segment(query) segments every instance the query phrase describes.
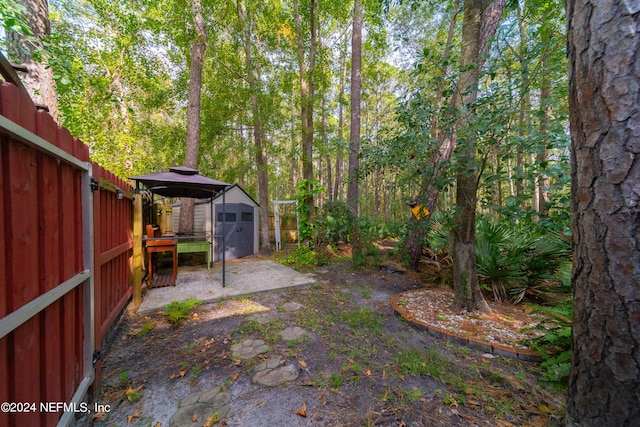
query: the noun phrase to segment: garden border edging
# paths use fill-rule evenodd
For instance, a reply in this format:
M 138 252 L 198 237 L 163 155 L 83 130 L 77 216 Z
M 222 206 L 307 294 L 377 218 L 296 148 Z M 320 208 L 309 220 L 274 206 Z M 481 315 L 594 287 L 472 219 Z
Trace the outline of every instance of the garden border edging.
M 425 330 L 435 337 L 440 338 L 446 338 L 458 344 L 483 352 L 516 359 L 529 362 L 542 362 L 541 356 L 536 351 L 517 350 L 498 344 L 494 344 L 488 343 L 471 338 L 463 337 L 452 332 L 435 326 L 414 318 L 403 308 L 398 304 L 398 300 L 403 296 L 409 293 L 418 291 L 420 290 L 409 290 L 392 296 L 391 300 L 391 304 L 396 314 L 400 316 L 407 321 Z

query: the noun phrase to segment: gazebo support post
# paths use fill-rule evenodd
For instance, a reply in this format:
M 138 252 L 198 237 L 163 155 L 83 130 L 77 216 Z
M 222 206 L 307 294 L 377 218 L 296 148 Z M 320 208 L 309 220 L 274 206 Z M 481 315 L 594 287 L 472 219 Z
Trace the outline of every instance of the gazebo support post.
M 140 192 L 139 185 L 136 181 L 136 193 L 134 198 L 133 213 L 133 258 L 132 262 L 133 270 L 133 304 L 135 308 L 140 307 L 142 300 L 142 278 L 143 256 L 142 238 L 143 232 L 143 197 Z
M 222 287 L 224 288 L 226 285 L 225 281 L 226 279 L 225 261 L 226 251 L 226 234 L 225 230 L 226 212 L 226 189 L 227 188 L 223 189 L 222 198 L 223 219 L 222 224 Z

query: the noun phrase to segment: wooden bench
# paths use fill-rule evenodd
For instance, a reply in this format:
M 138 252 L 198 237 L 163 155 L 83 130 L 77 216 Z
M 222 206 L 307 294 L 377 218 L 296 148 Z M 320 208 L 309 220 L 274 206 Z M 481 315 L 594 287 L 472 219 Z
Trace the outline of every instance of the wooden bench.
M 210 242 L 206 241 L 193 241 L 191 242 L 178 242 L 177 247 L 177 253 L 191 253 L 206 252 L 207 256 L 207 267 L 210 271 L 211 261 L 211 246 Z

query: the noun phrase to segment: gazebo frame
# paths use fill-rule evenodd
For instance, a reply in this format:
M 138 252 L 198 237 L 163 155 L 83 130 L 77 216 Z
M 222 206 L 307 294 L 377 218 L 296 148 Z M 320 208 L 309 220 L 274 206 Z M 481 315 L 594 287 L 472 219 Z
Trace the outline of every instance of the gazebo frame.
M 134 278 L 133 300 L 136 307 L 142 303 L 142 266 L 143 240 L 142 197 L 140 184 L 144 185 L 149 192 L 167 197 L 211 198 L 212 200 L 222 192 L 222 214 L 223 230 L 226 219 L 226 203 L 225 196 L 227 188 L 232 185 L 200 175 L 197 170 L 182 166 L 168 168 L 170 172 L 164 172 L 141 176 L 129 177 L 135 181 L 134 216 L 133 250 Z M 226 237 L 222 232 L 222 286 L 225 287 L 226 272 L 225 267 Z M 215 219 L 213 213 L 213 203 L 211 203 L 212 232 L 211 236 L 204 236 L 211 239 L 212 250 L 215 236 Z M 190 238 L 194 236 L 185 236 L 181 238 Z

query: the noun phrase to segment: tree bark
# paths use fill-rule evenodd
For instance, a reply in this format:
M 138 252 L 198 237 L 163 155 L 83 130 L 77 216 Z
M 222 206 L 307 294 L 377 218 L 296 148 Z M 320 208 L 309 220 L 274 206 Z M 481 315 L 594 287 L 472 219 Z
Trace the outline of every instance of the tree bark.
M 637 68 L 640 51 L 640 5 L 636 2 L 626 2 L 611 0 L 567 0 L 567 15 L 569 74 L 569 103 L 572 146 L 572 203 L 573 261 L 572 283 L 574 293 L 573 352 L 568 395 L 567 426 L 612 426 L 635 425 L 640 418 L 640 288 L 640 140 L 640 103 L 638 96 L 640 77 Z
M 48 16 L 48 5 L 47 0 L 18 0 L 26 8 L 24 13 L 27 24 L 32 32 L 31 37 L 9 31 L 7 33 L 10 60 L 25 68 L 27 72 L 17 71 L 31 98 L 36 105 L 47 109 L 56 122 L 58 121 L 58 107 L 56 87 L 53 78 L 53 69 L 41 62 L 37 62 L 35 54 L 44 50 L 43 40 L 50 35 L 50 22 Z
M 542 74 L 541 78 L 540 99 L 540 120 L 539 129 L 542 140 L 543 147 L 536 157 L 538 168 L 543 169 L 548 161 L 549 154 L 548 147 L 550 140 L 549 130 L 550 118 L 551 86 L 547 70 L 548 54 L 544 52 L 541 62 Z M 548 215 L 549 211 L 549 194 L 550 178 L 540 171 L 537 178 L 538 190 L 538 203 L 537 210 L 542 215 Z
M 401 252 L 401 257 L 409 260 L 409 267 L 418 271 L 426 229 L 425 225 L 429 220 L 438 200 L 441 188 L 434 178 L 440 174 L 449 160 L 456 144 L 456 126 L 452 129 L 445 129 L 440 126 L 438 117 L 444 89 L 443 83 L 448 68 L 443 66 L 440 70 L 440 81 L 436 93 L 436 99 L 437 113 L 432 120 L 431 137 L 435 140 L 439 140 L 440 149 L 432 163 L 432 170 L 425 174 L 420 193 L 414 200 L 417 204 L 422 204 L 430 213 L 418 220 L 412 216 L 409 220 L 409 233 Z M 488 54 L 491 45 L 490 41 L 495 34 L 506 0 L 494 0 L 482 13 L 482 17 L 476 67 L 479 72 L 485 62 L 484 55 Z M 460 3 L 456 0 L 448 31 L 447 43 L 442 62 L 447 63 L 450 56 L 452 41 Z M 459 101 L 457 97 L 451 101 L 451 109 L 459 105 Z M 460 79 L 458 83 L 458 91 L 462 87 Z
M 347 198 L 349 207 L 354 218 L 354 227 L 352 238 L 353 257 L 361 256 L 362 250 L 360 240 L 358 222 L 359 188 L 359 169 L 360 135 L 361 109 L 360 101 L 361 95 L 361 70 L 363 10 L 360 0 L 354 0 L 354 12 L 352 38 L 352 53 L 351 74 L 350 125 L 349 161 L 348 172 L 348 179 Z
M 315 0 L 310 0 L 309 6 L 310 20 L 310 37 L 309 64 L 308 69 L 305 60 L 305 47 L 299 10 L 299 4 L 298 0 L 293 0 L 296 32 L 297 51 L 299 66 L 301 95 L 302 153 L 302 165 L 303 179 L 310 181 L 313 179 L 313 121 L 314 87 L 315 58 L 317 41 L 317 26 L 315 14 Z M 313 196 L 308 196 L 305 201 L 308 207 L 307 216 L 307 220 L 312 223 L 314 204 Z
M 476 151 L 476 134 L 470 126 L 474 112 L 470 109 L 477 97 L 477 87 L 480 73 L 481 31 L 484 5 L 482 0 L 467 0 L 464 4 L 464 17 L 462 31 L 461 69 L 465 70 L 459 80 L 459 105 L 465 109 L 457 126 L 457 143 L 460 149 L 457 174 L 456 203 L 458 212 L 454 219 L 453 237 L 454 242 L 453 255 L 454 309 L 470 311 L 490 311 L 489 307 L 482 295 L 478 282 L 475 252 L 475 229 L 477 178 Z
M 197 170 L 200 140 L 200 122 L 201 100 L 202 73 L 203 61 L 207 43 L 206 29 L 202 13 L 202 6 L 200 0 L 192 0 L 191 5 L 191 10 L 194 22 L 195 30 L 195 35 L 192 42 L 191 51 L 190 78 L 188 96 L 187 129 L 187 141 L 184 165 Z M 195 201 L 191 198 L 183 198 L 181 206 L 179 222 L 179 233 L 186 235 L 193 235 L 194 231 L 194 211 Z
M 258 196 L 260 207 L 260 253 L 268 256 L 271 252 L 269 233 L 269 216 L 268 209 L 269 205 L 268 172 L 268 159 L 266 149 L 266 143 L 262 123 L 262 116 L 258 98 L 259 89 L 256 82 L 260 82 L 260 74 L 257 67 L 254 67 L 252 58 L 251 27 L 247 15 L 246 5 L 243 0 L 237 1 L 237 12 L 240 23 L 243 27 L 244 37 L 243 41 L 245 54 L 247 80 L 251 94 L 251 102 L 255 151 L 255 158 L 258 176 Z
M 347 67 L 346 62 L 346 47 L 347 43 L 345 39 L 344 47 L 342 51 L 341 60 L 341 68 L 340 83 L 338 99 L 338 144 L 336 156 L 335 171 L 334 192 L 333 192 L 335 200 L 343 200 L 343 155 L 344 133 L 344 99 L 346 80 Z

